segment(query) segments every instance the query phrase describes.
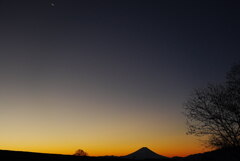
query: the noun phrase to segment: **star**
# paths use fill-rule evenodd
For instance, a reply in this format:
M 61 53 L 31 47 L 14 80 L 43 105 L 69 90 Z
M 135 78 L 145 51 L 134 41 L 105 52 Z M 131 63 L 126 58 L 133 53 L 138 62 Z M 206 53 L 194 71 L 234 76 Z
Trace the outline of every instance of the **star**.
M 51 6 L 54 7 L 55 7 L 55 3 L 51 3 Z

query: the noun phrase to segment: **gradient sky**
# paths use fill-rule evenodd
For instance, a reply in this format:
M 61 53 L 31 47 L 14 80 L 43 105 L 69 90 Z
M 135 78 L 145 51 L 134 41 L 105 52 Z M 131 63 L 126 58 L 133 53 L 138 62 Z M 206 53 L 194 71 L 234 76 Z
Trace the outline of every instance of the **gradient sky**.
M 0 0 L 0 128 L 0 149 L 19 150 L 52 153 L 71 154 L 79 148 L 83 149 L 91 155 L 125 155 L 145 146 L 162 155 L 171 156 L 183 156 L 207 150 L 203 148 L 196 138 L 186 135 L 185 119 L 183 115 L 183 104 L 187 99 L 193 89 L 203 87 L 210 83 L 218 83 L 224 81 L 225 74 L 233 64 L 240 60 L 240 31 L 240 6 L 233 1 L 183 1 L 163 0 L 159 1 L 145 0 L 111 0 Z

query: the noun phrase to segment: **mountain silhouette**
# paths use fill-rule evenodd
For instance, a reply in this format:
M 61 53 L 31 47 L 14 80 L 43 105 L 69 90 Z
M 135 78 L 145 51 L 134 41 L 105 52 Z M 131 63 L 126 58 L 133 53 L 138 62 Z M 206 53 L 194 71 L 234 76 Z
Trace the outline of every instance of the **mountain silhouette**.
M 133 159 L 137 159 L 141 160 L 144 159 L 166 159 L 167 157 L 160 155 L 154 152 L 146 147 L 143 147 L 138 150 L 128 155 L 124 156 L 124 158 Z

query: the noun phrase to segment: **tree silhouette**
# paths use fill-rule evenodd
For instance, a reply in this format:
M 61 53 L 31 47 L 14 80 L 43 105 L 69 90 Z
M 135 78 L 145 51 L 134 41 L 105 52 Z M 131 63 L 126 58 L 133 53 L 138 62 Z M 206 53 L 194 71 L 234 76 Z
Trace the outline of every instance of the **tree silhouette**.
M 188 130 L 187 134 L 198 136 L 208 136 L 206 141 L 208 145 L 215 148 L 236 147 L 240 147 L 240 64 L 239 64 L 232 67 L 230 71 L 227 74 L 225 83 L 218 85 L 209 85 L 203 89 L 196 89 L 190 98 L 186 103 L 184 107 L 185 109 L 185 114 L 187 121 Z
M 88 156 L 88 154 L 84 151 L 82 149 L 78 149 L 74 154 L 76 156 Z

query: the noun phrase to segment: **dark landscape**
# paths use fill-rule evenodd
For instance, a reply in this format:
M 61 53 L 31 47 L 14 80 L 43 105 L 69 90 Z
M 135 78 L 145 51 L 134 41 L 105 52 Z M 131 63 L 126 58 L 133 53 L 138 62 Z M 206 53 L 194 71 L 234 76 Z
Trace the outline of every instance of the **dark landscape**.
M 120 157 L 114 156 L 90 157 L 91 156 L 80 156 L 66 155 L 54 154 L 36 153 L 28 152 L 16 151 L 0 150 L 0 152 L 1 160 L 12 161 L 18 161 L 22 160 L 27 161 L 129 161 L 133 160 L 152 161 L 239 161 L 240 157 L 240 149 L 238 148 L 231 148 L 229 149 L 224 149 L 207 152 L 199 154 L 194 154 L 189 156 L 183 157 L 162 158 L 162 159 L 145 158 L 141 159 L 142 158 L 134 159 L 128 159 L 124 156 Z

